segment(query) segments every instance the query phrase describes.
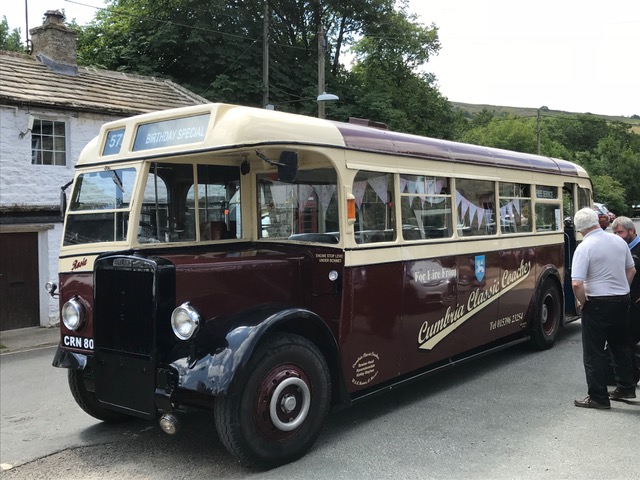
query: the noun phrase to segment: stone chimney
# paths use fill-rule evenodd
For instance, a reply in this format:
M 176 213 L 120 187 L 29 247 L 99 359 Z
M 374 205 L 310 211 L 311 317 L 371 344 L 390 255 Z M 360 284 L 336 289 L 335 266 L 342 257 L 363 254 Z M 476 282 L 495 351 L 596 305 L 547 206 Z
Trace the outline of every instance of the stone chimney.
M 59 67 L 63 70 L 68 70 L 60 73 L 74 74 L 72 72 L 77 69 L 77 36 L 76 31 L 69 28 L 64 24 L 64 16 L 59 10 L 48 10 L 45 14 L 45 20 L 43 25 L 30 30 L 32 46 L 32 54 L 40 61 L 45 64 L 50 68 Z

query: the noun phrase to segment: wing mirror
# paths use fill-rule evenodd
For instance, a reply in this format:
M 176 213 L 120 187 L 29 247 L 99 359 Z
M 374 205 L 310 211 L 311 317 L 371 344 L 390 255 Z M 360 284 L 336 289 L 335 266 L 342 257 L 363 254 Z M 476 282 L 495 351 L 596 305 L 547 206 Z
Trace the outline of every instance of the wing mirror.
M 279 180 L 288 183 L 293 183 L 296 178 L 298 170 L 298 156 L 297 152 L 291 151 L 283 151 L 280 155 L 278 165 L 278 176 Z

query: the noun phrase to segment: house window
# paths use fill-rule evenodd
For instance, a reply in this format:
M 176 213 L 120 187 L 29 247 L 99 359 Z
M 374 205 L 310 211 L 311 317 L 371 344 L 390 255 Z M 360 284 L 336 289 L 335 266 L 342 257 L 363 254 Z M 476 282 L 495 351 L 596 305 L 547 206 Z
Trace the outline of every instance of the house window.
M 32 144 L 32 164 L 37 165 L 66 165 L 66 148 L 65 123 L 60 121 L 55 121 L 35 119 L 31 134 Z

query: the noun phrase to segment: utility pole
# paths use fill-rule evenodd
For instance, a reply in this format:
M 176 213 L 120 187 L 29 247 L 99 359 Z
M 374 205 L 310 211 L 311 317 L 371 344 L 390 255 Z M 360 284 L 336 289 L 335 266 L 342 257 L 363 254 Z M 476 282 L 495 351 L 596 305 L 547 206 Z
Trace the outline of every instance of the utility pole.
M 318 96 L 322 95 L 325 91 L 325 55 L 326 45 L 322 23 L 320 23 L 318 34 Z M 318 101 L 318 118 L 325 118 L 325 101 Z
M 541 135 L 540 120 L 540 116 L 541 110 L 539 107 L 537 110 L 536 124 L 537 132 L 537 154 L 540 155 L 541 151 Z
M 269 103 L 269 36 L 270 16 L 269 1 L 267 0 L 265 2 L 263 24 L 263 108 L 266 108 Z
M 25 46 L 28 50 L 29 48 L 29 42 L 30 42 L 29 37 L 29 33 L 28 12 L 28 0 L 25 0 L 25 19 L 26 27 L 25 38 L 26 38 L 25 42 Z

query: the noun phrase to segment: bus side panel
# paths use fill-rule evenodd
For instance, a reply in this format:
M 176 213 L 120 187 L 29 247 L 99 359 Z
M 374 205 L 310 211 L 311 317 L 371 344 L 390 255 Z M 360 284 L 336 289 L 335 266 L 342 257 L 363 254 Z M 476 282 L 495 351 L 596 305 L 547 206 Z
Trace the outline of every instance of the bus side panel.
M 457 301 L 458 308 L 463 308 L 466 316 L 459 321 L 463 322 L 460 332 L 455 332 L 449 340 L 453 345 L 451 349 L 453 355 L 472 349 L 495 340 L 495 333 L 490 329 L 491 322 L 497 319 L 500 295 L 500 281 L 502 274 L 499 250 L 492 252 L 479 252 L 475 254 L 457 256 L 458 273 L 459 277 Z M 448 345 L 447 340 L 443 341 L 444 346 Z
M 310 275 L 303 273 L 302 278 L 303 290 L 309 292 L 309 309 L 314 312 L 327 323 L 337 339 L 337 327 L 339 323 L 342 298 L 342 290 L 344 282 L 344 251 L 334 249 L 321 249 L 314 247 L 309 250 L 313 258 L 310 268 Z M 330 272 L 337 273 L 337 279 L 330 280 Z
M 564 262 L 565 258 L 564 253 L 564 245 L 560 240 L 557 244 L 537 247 L 536 246 L 537 270 L 539 272 L 551 266 L 555 268 L 561 276 L 560 279 L 561 285 L 564 279 Z
M 278 252 L 265 250 L 261 251 L 249 250 L 239 256 L 235 253 L 213 252 L 202 255 L 164 255 L 167 259 L 176 265 L 176 306 L 188 301 L 207 319 L 242 311 L 256 305 L 271 303 L 281 303 L 299 306 L 307 306 L 306 294 L 303 290 L 301 270 L 302 257 L 298 255 L 288 255 Z
M 454 315 L 457 308 L 458 274 L 455 256 L 445 258 L 410 261 L 405 264 L 404 284 L 405 302 L 403 306 L 403 325 L 402 340 L 398 347 L 398 351 L 402 357 L 402 372 L 408 372 L 451 356 L 451 348 L 458 348 L 454 345 L 443 349 L 439 344 L 435 349 L 426 343 L 431 337 L 441 318 L 450 318 Z
M 500 337 L 506 335 L 506 331 L 496 329 L 501 312 L 513 310 L 518 302 L 524 301 L 527 306 L 532 292 L 533 277 L 532 268 L 519 267 L 526 254 L 519 251 L 507 252 L 508 264 L 504 264 L 502 251 L 494 251 L 433 260 L 408 263 L 408 270 L 422 273 L 406 276 L 403 339 L 400 349 L 404 356 L 401 371 L 406 374 L 429 365 L 434 365 L 449 358 L 490 343 Z M 503 265 L 507 267 L 508 280 L 505 280 Z M 501 300 L 508 297 L 505 307 L 501 307 Z M 427 280 L 421 285 L 416 285 L 420 280 Z M 522 328 L 518 321 L 517 330 Z M 437 279 L 427 283 L 432 278 Z
M 499 252 L 455 256 L 455 276 L 456 294 L 455 305 L 448 309 L 441 315 L 433 315 L 432 312 L 424 311 L 421 324 L 408 324 L 406 333 L 408 341 L 404 349 L 415 352 L 413 359 L 409 359 L 403 367 L 405 373 L 440 361 L 490 342 L 495 338 L 489 327 L 489 322 L 496 318 L 498 306 L 495 296 L 482 297 L 483 292 L 493 291 L 500 275 Z
M 345 269 L 345 278 L 343 304 L 343 318 L 340 328 L 340 344 L 344 374 L 350 393 L 394 378 L 398 375 L 400 352 L 398 345 L 401 335 L 401 307 L 403 303 L 402 280 L 403 268 L 400 262 L 385 264 L 364 266 Z
M 530 273 L 500 297 L 498 314 L 495 320 L 490 323 L 490 328 L 498 338 L 521 332 L 527 327 L 527 316 L 531 302 L 535 295 L 535 290 L 538 268 L 532 268 Z M 536 263 L 536 251 L 532 248 L 502 251 L 500 256 L 502 271 L 501 288 L 505 289 L 510 286 L 509 281 L 514 274 L 510 272 L 517 272 L 521 265 L 529 265 L 533 267 Z

